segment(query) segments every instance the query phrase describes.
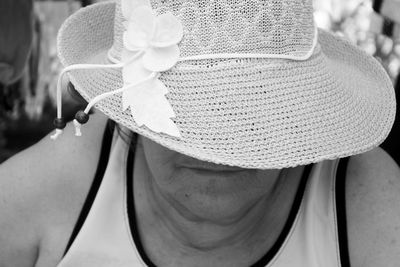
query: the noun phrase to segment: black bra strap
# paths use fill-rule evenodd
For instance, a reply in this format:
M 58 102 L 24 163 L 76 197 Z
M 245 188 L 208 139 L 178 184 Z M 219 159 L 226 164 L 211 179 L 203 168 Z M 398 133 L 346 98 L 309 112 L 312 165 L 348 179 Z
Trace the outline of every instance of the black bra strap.
M 103 137 L 101 150 L 98 163 L 96 172 L 90 189 L 75 225 L 64 253 L 64 255 L 67 253 L 83 225 L 91 208 L 98 191 L 104 175 L 106 168 L 108 164 L 112 142 L 115 125 L 113 121 L 109 120 L 105 129 Z
M 288 237 L 291 229 L 292 229 L 297 216 L 299 212 L 302 201 L 306 190 L 307 184 L 310 178 L 311 172 L 314 164 L 309 164 L 304 168 L 301 180 L 296 193 L 288 218 L 278 238 L 270 249 L 263 257 L 250 267 L 263 267 L 268 265 L 273 259 L 277 254 L 283 245 L 285 241 Z
M 347 223 L 346 208 L 346 195 L 345 197 L 346 189 L 346 175 L 349 159 L 350 158 L 344 158 L 340 159 L 336 175 L 336 190 L 335 194 L 336 200 L 336 208 L 337 220 L 339 248 L 341 265 L 343 267 L 350 267 L 350 261 L 348 243 Z

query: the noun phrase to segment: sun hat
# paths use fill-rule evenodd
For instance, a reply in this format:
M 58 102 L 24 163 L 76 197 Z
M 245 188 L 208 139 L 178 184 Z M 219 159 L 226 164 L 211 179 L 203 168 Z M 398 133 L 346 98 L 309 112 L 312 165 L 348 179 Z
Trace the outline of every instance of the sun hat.
M 377 61 L 348 42 L 314 26 L 312 0 L 117 0 L 91 5 L 75 13 L 63 24 L 58 37 L 58 48 L 60 60 L 66 68 L 61 74 L 68 74 L 77 91 L 89 102 L 87 109 L 78 113 L 74 122 L 79 136 L 81 124 L 86 123 L 88 110 L 93 106 L 121 125 L 170 149 L 204 161 L 247 168 L 276 169 L 291 167 L 358 154 L 378 146 L 388 136 L 394 120 L 396 103 L 393 87 L 389 78 Z M 57 138 L 65 124 L 62 119 L 61 105 L 58 105 L 57 133 L 52 137 Z

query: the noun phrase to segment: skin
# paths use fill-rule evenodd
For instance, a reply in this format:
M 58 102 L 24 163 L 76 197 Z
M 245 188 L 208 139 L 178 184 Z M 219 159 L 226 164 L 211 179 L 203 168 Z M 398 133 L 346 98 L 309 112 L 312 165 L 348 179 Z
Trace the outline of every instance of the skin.
M 302 171 L 301 166 L 286 173 L 282 171 L 260 171 L 250 170 L 248 174 L 235 169 L 217 170 L 228 174 L 216 182 L 215 165 L 205 165 L 198 161 L 168 150 L 146 139 L 140 139 L 135 162 L 135 197 L 139 229 L 146 252 L 155 263 L 166 266 L 245 266 L 259 258 L 277 237 L 270 233 L 281 228 L 290 208 L 295 193 L 281 188 L 297 188 L 299 179 L 284 179 L 290 177 L 299 177 Z M 39 267 L 56 266 L 60 260 L 91 183 L 97 163 L 101 139 L 106 120 L 103 116 L 94 114 L 85 128 L 83 138 L 75 138 L 70 124 L 63 135 L 56 143 L 46 137 L 41 142 L 12 158 L 0 166 L 0 267 L 19 266 L 35 266 Z M 397 266 L 399 261 L 400 241 L 400 212 L 396 203 L 400 203 L 400 171 L 394 161 L 381 148 L 351 158 L 347 172 L 346 187 L 348 232 L 351 266 Z M 289 203 L 277 210 L 273 199 Z M 198 170 L 185 164 L 200 164 L 197 168 L 211 168 L 212 171 Z M 233 262 L 220 262 L 224 255 L 231 255 Z M 250 185 L 243 186 L 243 179 L 253 179 Z M 237 235 L 245 227 L 253 229 L 244 234 Z M 258 211 L 267 207 L 267 213 L 261 217 Z M 271 214 L 276 214 L 280 212 L 275 221 L 271 220 Z M 163 250 L 169 257 L 157 256 Z M 255 248 L 260 245 L 265 246 L 261 252 Z M 255 195 L 244 198 L 250 192 Z M 224 189 L 227 184 L 229 190 Z
M 159 266 L 248 266 L 261 257 L 277 238 L 287 218 L 301 175 L 303 167 L 292 170 L 250 170 L 207 163 L 167 149 L 145 138 L 139 138 L 136 154 L 135 170 L 135 202 L 137 206 L 140 233 L 151 258 Z M 265 229 L 276 229 L 273 231 L 265 231 Z

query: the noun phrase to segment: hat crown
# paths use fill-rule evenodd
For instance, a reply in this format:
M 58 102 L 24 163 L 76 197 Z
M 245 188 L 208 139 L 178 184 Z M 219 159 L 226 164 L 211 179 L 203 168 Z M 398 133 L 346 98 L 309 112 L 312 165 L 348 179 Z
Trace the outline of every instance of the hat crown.
M 184 36 L 179 45 L 182 57 L 188 57 L 202 55 L 240 54 L 253 54 L 280 55 L 302 57 L 313 49 L 315 31 L 312 0 L 148 0 L 149 4 L 158 15 L 170 12 L 181 21 L 184 29 Z M 114 35 L 114 44 L 109 54 L 114 58 L 120 60 L 120 56 L 123 49 L 123 33 L 126 29 L 123 24 L 126 20 L 122 14 L 121 5 L 121 0 L 116 0 Z

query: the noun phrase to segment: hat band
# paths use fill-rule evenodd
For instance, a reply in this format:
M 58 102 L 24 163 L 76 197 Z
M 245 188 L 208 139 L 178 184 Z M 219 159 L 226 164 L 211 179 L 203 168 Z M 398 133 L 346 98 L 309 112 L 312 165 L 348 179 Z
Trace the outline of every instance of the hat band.
M 314 33 L 313 42 L 311 47 L 309 51 L 305 54 L 301 56 L 277 54 L 250 53 L 228 53 L 206 54 L 198 55 L 183 57 L 178 58 L 178 62 L 190 61 L 195 60 L 220 59 L 234 59 L 236 58 L 241 59 L 245 58 L 278 59 L 285 59 L 297 61 L 304 61 L 309 59 L 313 54 L 316 47 L 318 43 L 318 29 L 316 25 L 314 28 Z M 119 64 L 122 62 L 111 54 L 111 49 L 107 52 L 107 57 L 109 61 L 115 64 Z

